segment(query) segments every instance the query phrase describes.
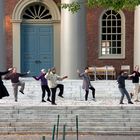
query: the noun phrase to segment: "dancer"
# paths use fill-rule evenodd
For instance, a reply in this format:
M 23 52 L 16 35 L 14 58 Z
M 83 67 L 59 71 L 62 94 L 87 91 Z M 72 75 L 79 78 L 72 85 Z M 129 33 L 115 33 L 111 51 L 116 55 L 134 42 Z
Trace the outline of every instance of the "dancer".
M 131 76 L 132 75 L 127 75 L 127 73 L 123 71 L 120 71 L 119 76 L 117 78 L 118 85 L 119 91 L 120 91 L 122 95 L 120 100 L 120 104 L 124 104 L 123 101 L 125 94 L 127 98 L 129 104 L 133 104 L 133 102 L 132 102 L 128 92 L 125 87 L 125 81 L 127 78 Z
M 90 78 L 88 74 L 89 72 L 89 68 L 87 67 L 85 67 L 85 71 L 82 73 L 81 74 L 79 70 L 77 70 L 77 74 L 78 73 L 81 78 L 82 76 L 83 82 L 83 86 L 82 87 L 85 91 L 85 101 L 89 100 L 88 99 L 89 89 L 93 91 L 92 92 L 93 99 L 95 102 L 95 88 L 91 85 Z
M 22 77 L 27 75 L 31 72 L 29 71 L 26 73 L 25 74 L 17 73 L 17 69 L 14 67 L 11 73 L 5 76 L 5 79 L 9 80 L 10 79 L 11 79 L 12 87 L 13 85 L 13 90 L 14 94 L 15 102 L 17 102 L 18 96 L 18 86 L 22 86 L 21 87 L 19 91 L 19 93 L 20 91 L 23 95 L 24 93 L 25 82 L 19 80 L 19 77 Z
M 45 76 L 45 77 L 48 81 L 49 88 L 51 89 L 52 95 L 52 105 L 56 105 L 55 101 L 56 95 L 56 89 L 59 88 L 60 90 L 60 91 L 58 95 L 59 97 L 64 98 L 63 96 L 64 86 L 63 84 L 58 84 L 57 81 L 61 81 L 65 79 L 66 77 L 67 79 L 67 76 L 61 77 L 56 74 L 56 70 L 54 66 L 53 68 L 48 70 L 48 72 Z
M 133 72 L 132 73 L 132 77 L 131 75 L 133 86 L 133 93 L 130 93 L 131 99 L 134 95 L 134 100 L 135 102 L 139 102 L 138 95 L 140 91 L 139 79 L 140 75 L 139 71 L 139 67 L 140 66 L 136 65 Z
M 6 88 L 3 84 L 2 77 L 2 75 L 4 75 L 8 73 L 13 69 L 11 68 L 10 67 L 7 71 L 1 72 L 0 73 L 0 99 L 2 99 L 4 97 L 9 96 L 9 94 Z
M 42 68 L 41 73 L 38 77 L 34 76 L 32 77 L 37 80 L 41 80 L 41 84 L 42 94 L 42 102 L 46 102 L 44 99 L 46 93 L 44 92 L 47 91 L 48 95 L 47 101 L 51 102 L 50 97 L 50 90 L 48 86 L 48 82 L 46 78 L 44 76 L 46 75 L 46 71 L 47 70 L 43 69 Z

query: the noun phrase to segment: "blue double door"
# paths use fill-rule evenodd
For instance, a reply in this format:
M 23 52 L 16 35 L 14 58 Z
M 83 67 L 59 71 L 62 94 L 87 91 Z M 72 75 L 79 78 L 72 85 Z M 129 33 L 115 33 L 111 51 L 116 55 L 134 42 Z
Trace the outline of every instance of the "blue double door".
M 22 24 L 21 29 L 21 72 L 26 72 L 29 70 L 31 71 L 31 75 L 38 75 L 41 69 L 44 69 L 42 68 L 48 69 L 52 67 L 53 65 L 53 26 L 49 25 L 38 25 Z

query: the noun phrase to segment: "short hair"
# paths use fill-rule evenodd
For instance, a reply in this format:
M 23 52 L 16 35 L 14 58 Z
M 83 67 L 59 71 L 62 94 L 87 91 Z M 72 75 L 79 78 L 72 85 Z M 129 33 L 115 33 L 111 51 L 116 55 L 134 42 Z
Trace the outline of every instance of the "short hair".
M 124 70 L 121 70 L 119 73 L 120 76 L 123 72 L 124 74 Z
M 86 67 L 85 66 L 85 70 L 88 70 L 90 68 Z

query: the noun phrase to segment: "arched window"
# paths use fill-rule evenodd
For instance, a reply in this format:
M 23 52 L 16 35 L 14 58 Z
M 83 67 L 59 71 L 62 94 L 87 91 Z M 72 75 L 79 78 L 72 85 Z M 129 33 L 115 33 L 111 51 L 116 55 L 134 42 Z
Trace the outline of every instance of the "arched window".
M 35 19 L 51 19 L 52 17 L 49 10 L 47 6 L 43 6 L 45 5 L 38 3 L 40 4 L 36 3 L 27 7 L 26 8 L 23 13 L 22 18 L 26 20 L 30 19 L 34 20 L 33 19 L 37 20 Z
M 125 54 L 124 53 L 125 39 L 124 20 L 125 20 L 123 14 L 124 13 L 117 12 L 113 10 L 108 10 L 104 12 L 101 17 L 100 35 L 100 57 L 103 58 L 123 58 Z

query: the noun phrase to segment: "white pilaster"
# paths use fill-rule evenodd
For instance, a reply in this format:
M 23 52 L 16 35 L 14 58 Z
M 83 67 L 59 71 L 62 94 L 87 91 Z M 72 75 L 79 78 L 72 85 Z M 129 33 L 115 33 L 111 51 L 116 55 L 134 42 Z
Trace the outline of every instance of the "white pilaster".
M 134 25 L 134 65 L 140 65 L 140 5 L 135 8 Z
M 20 42 L 21 44 L 20 40 L 21 28 L 20 30 L 21 23 L 20 25 L 21 21 L 19 21 L 15 22 L 17 21 L 13 22 L 13 66 L 16 67 L 19 72 L 20 72 L 20 57 L 21 59 L 20 54 L 20 44 L 21 46 Z
M 0 71 L 1 71 L 5 70 L 6 64 L 6 57 L 5 50 L 6 52 L 5 39 L 5 26 L 4 11 L 4 0 L 0 0 Z
M 81 8 L 78 12 L 73 14 L 74 13 L 69 12 L 68 9 L 61 9 L 61 75 L 69 75 L 67 76 L 71 79 L 76 79 L 78 78 L 77 69 L 82 69 L 86 66 L 87 60 L 87 58 L 86 53 L 87 55 L 86 48 L 86 9 L 84 4 L 81 4 Z M 61 0 L 61 3 L 70 3 L 74 0 Z M 86 0 L 76 0 L 81 3 L 85 1 Z

